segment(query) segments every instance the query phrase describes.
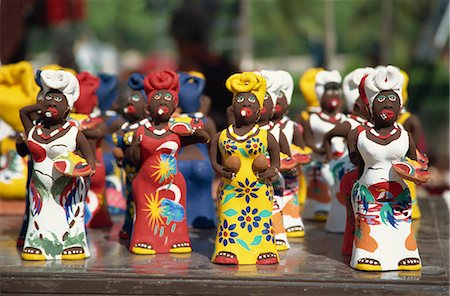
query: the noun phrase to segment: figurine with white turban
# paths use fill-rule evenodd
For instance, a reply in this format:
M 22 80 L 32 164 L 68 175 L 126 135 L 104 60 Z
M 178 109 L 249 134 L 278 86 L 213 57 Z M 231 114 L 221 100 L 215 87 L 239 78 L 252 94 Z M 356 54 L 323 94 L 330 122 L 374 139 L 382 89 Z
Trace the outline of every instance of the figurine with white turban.
M 334 182 L 332 173 L 329 166 L 325 161 L 325 153 L 323 145 L 324 135 L 331 130 L 337 125 L 345 121 L 345 117 L 341 110 L 342 101 L 341 98 L 341 76 L 339 72 L 335 70 L 331 71 L 322 70 L 315 77 L 315 89 L 316 95 L 320 102 L 321 112 L 311 113 L 308 119 L 304 124 L 305 132 L 305 141 L 307 145 L 313 149 L 313 160 L 309 165 L 305 167 L 305 175 L 307 183 L 307 196 L 303 215 L 305 219 L 309 219 L 317 221 L 326 221 L 331 207 L 331 196 L 330 187 L 332 187 Z M 332 158 L 339 158 L 343 156 L 346 148 L 345 142 L 343 138 L 332 138 Z
M 413 229 L 411 215 L 412 209 L 411 194 L 404 180 L 408 176 L 399 174 L 395 165 L 401 161 L 403 168 L 409 164 L 403 160 L 407 157 L 412 160 L 416 160 L 416 148 L 412 136 L 401 126 L 395 123 L 402 107 L 402 89 L 404 78 L 397 68 L 391 66 L 387 66 L 374 71 L 361 80 L 361 98 L 368 105 L 374 126 L 362 125 L 351 131 L 347 138 L 350 156 L 353 163 L 358 166 L 359 178 L 354 184 L 351 193 L 351 198 L 355 220 L 355 234 L 353 242 L 352 258 L 350 264 L 353 268 L 366 271 L 421 270 L 421 262 Z M 413 170 L 414 176 L 421 170 Z
M 30 215 L 22 256 L 26 260 L 43 260 L 58 259 L 77 260 L 86 258 L 90 255 L 87 243 L 84 222 L 84 206 L 85 198 L 89 185 L 89 176 L 95 172 L 95 158 L 86 139 L 82 133 L 66 119 L 79 95 L 79 84 L 77 78 L 71 73 L 61 70 L 45 70 L 40 73 L 43 98 L 37 104 L 22 108 L 19 113 L 25 131 L 27 148 L 33 159 L 33 166 L 29 191 Z M 34 113 L 40 114 L 41 118 L 35 123 L 30 116 Z

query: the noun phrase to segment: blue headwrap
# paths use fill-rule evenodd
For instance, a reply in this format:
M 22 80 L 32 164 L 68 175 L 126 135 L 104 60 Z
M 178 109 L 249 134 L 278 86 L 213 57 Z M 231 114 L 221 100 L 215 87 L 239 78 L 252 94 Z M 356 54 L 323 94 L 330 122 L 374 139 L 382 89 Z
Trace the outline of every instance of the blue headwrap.
M 116 75 L 111 75 L 102 73 L 97 75 L 100 80 L 100 84 L 96 92 L 98 97 L 99 103 L 99 107 L 103 113 L 108 110 L 112 107 L 113 103 L 118 96 L 118 88 L 117 90 L 118 83 L 118 79 Z
M 189 74 L 184 72 L 180 72 L 179 75 L 180 88 L 179 95 L 179 105 L 183 111 L 183 112 L 188 113 L 193 113 L 198 111 L 200 106 L 200 98 L 203 92 L 205 85 L 205 80 L 199 77 L 195 76 Z
M 139 73 L 133 73 L 129 76 L 128 81 L 128 86 L 133 90 L 137 90 L 141 92 L 143 96 L 143 97 L 145 101 L 147 97 L 144 88 L 144 83 L 143 81 L 145 76 Z

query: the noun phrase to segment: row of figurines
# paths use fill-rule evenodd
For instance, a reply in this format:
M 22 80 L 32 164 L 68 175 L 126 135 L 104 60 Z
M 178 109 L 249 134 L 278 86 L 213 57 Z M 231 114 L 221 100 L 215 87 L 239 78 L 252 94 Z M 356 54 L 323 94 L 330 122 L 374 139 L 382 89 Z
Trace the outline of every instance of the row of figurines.
M 222 177 L 217 193 L 217 232 L 212 262 L 222 264 L 273 264 L 278 262 L 277 251 L 289 249 L 288 237 L 304 236 L 304 226 L 300 217 L 299 194 L 307 195 L 303 217 L 322 221 L 328 218 L 327 229 L 334 232 L 345 232 L 343 252 L 352 256 L 351 267 L 363 270 L 418 270 L 421 264 L 411 224 L 411 193 L 403 179 L 421 183 L 427 181 L 426 158 L 417 156 L 414 141 L 402 125 L 397 123 L 405 98 L 402 92 L 404 77 L 396 67 L 388 66 L 375 69 L 364 68 L 353 71 L 344 80 L 343 87 L 350 113 L 346 116 L 341 113 L 341 78 L 338 72 L 314 69 L 304 74 L 300 82 L 306 98 L 315 97 L 318 105 L 303 114 L 299 124 L 286 117 L 294 88 L 292 77 L 285 71 L 238 72 L 228 78 L 225 85 L 233 95 L 232 105 L 226 110 L 231 125 L 216 135 L 209 119 L 199 111 L 205 79 L 197 73 L 153 72 L 146 76 L 134 74 L 129 80 L 131 91 L 125 111 L 129 118 L 113 135 L 114 148 L 112 152 L 125 173 L 125 189 L 128 209 L 120 237 L 130 238 L 130 251 L 136 254 L 183 253 L 192 251 L 188 235 L 189 201 L 198 201 L 193 207 L 202 225 L 214 223 L 214 210 L 210 193 L 214 172 Z M 107 226 L 111 221 L 104 206 L 105 174 L 100 141 L 105 134 L 106 125 L 102 117 L 91 114 L 96 104 L 96 90 L 95 77 L 85 72 L 77 77 L 66 71 L 42 70 L 36 79 L 41 89 L 39 103 L 23 108 L 20 113 L 26 136 L 16 144 L 21 155 L 32 154 L 29 184 L 29 218 L 22 256 L 26 260 L 67 259 L 81 259 L 89 256 L 84 223 L 92 227 Z M 174 116 L 179 105 L 184 113 Z

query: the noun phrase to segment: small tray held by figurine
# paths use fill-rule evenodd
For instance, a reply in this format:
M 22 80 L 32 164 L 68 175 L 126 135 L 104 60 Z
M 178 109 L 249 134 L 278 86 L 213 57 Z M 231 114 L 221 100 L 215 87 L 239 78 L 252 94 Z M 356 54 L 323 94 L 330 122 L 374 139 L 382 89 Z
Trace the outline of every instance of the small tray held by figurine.
M 74 177 L 80 177 L 87 176 L 92 172 L 92 167 L 87 163 L 85 159 L 76 154 L 72 152 L 68 152 L 70 153 L 59 155 L 54 161 L 54 168 L 61 173 L 67 176 Z
M 400 160 L 402 161 L 396 161 L 392 163 L 392 167 L 394 170 L 402 179 L 406 180 L 411 181 L 419 185 L 428 182 L 430 178 L 430 173 L 425 169 L 418 163 L 411 160 L 405 159 Z

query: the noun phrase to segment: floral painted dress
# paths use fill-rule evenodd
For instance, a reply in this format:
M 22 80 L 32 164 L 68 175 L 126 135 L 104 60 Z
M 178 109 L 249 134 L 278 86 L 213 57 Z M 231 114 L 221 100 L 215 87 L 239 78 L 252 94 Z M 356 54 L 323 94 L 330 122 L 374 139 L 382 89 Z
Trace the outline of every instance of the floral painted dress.
M 272 220 L 273 196 L 273 190 L 270 183 L 257 178 L 252 168 L 253 161 L 260 154 L 264 154 L 268 148 L 267 131 L 260 129 L 258 124 L 244 136 L 239 136 L 234 133 L 232 125 L 227 129 L 222 131 L 219 137 L 219 149 L 224 161 L 231 156 L 236 156 L 240 158 L 240 168 L 233 180 L 222 178 L 221 190 L 219 190 L 219 203 L 218 207 L 219 217 L 218 229 L 215 241 L 215 250 L 212 257 L 212 262 L 228 264 L 263 264 L 268 261 L 277 262 L 278 256 L 276 247 Z
M 156 138 L 146 135 L 144 129 L 154 130 L 148 121 L 144 126 L 140 126 L 136 131 L 136 135 L 140 142 L 141 161 L 139 170 L 132 184 L 135 209 L 134 223 L 129 250 L 137 254 L 174 253 L 184 253 L 192 251 L 190 244 L 186 215 L 186 181 L 178 169 L 177 160 L 180 147 L 180 136 L 167 129 L 158 130 L 161 137 Z
M 352 202 L 355 215 L 356 225 L 351 263 L 351 267 L 362 270 L 375 271 L 400 270 L 417 270 L 421 268 L 421 263 L 415 237 L 412 227 L 411 219 L 412 205 L 410 192 L 405 182 L 392 170 L 392 162 L 397 161 L 407 154 L 409 146 L 409 137 L 407 131 L 397 125 L 394 130 L 394 135 L 400 133 L 399 138 L 391 141 L 389 144 L 383 145 L 376 143 L 366 136 L 370 132 L 377 136 L 377 132 L 371 128 L 361 128 L 357 140 L 357 147 L 364 161 L 365 166 L 362 175 L 354 185 L 352 191 Z

